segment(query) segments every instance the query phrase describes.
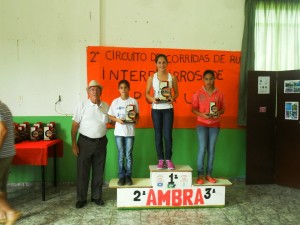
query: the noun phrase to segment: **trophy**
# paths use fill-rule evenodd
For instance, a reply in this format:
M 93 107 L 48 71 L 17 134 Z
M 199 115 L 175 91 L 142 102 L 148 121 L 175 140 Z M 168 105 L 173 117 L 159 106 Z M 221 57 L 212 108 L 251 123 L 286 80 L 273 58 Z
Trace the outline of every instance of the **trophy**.
M 160 81 L 159 86 L 158 97 L 157 95 L 156 100 L 158 103 L 162 103 L 171 102 L 171 88 L 169 86 L 169 81 Z
M 133 123 L 137 122 L 135 120 L 136 118 L 135 105 L 127 105 L 125 111 L 125 117 L 124 122 L 127 123 Z
M 20 124 L 19 125 L 19 134 L 21 138 L 22 141 L 26 140 L 30 140 L 30 126 L 29 122 L 24 122 Z
M 14 128 L 15 143 L 20 143 L 22 140 L 20 136 L 19 130 L 18 126 L 19 128 L 19 124 L 15 123 L 14 122 L 14 126 L 15 130 Z
M 30 139 L 32 140 L 32 136 L 33 138 L 33 140 L 37 139 L 38 140 L 43 140 L 44 138 L 44 132 L 43 123 L 41 122 L 37 122 L 32 126 L 35 127 L 36 127 L 36 131 L 38 132 L 38 137 L 36 138 L 37 137 L 33 137 L 32 134 Z
M 209 116 L 218 116 L 218 109 L 216 105 L 216 102 L 210 102 L 210 109 Z
M 30 127 L 30 140 L 33 141 L 38 141 L 39 139 L 39 133 L 38 131 L 39 127 L 37 126 L 33 126 L 35 127 Z
M 48 125 L 44 127 L 44 140 L 52 140 L 56 139 L 56 128 L 55 130 L 56 123 L 54 122 L 49 122 L 51 123 L 47 124 Z

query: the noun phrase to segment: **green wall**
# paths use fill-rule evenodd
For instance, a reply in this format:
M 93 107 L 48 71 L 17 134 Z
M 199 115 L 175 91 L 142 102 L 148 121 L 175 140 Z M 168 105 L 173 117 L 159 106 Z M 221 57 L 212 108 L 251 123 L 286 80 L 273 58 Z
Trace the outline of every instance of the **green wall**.
M 230 178 L 245 177 L 245 156 L 246 152 L 245 137 L 246 133 L 244 129 L 221 129 L 218 140 L 216 150 L 213 175 L 217 177 L 225 177 Z M 57 178 L 59 182 L 74 182 L 76 178 L 76 157 L 72 154 L 70 133 L 72 117 L 53 116 L 37 117 L 14 117 L 14 122 L 18 123 L 27 122 L 33 123 L 38 122 L 48 123 L 53 121 L 57 123 L 57 131 L 58 137 L 64 141 L 64 154 L 63 158 L 58 158 L 57 163 L 58 174 Z M 150 177 L 149 169 L 149 165 L 157 164 L 157 160 L 154 142 L 154 130 L 150 128 L 145 129 L 137 129 L 134 147 L 134 156 L 133 177 Z M 198 143 L 195 129 L 173 129 L 173 163 L 180 165 L 189 165 L 194 169 L 193 176 L 197 176 L 197 164 L 196 160 Z M 38 166 L 12 165 L 9 180 L 10 183 L 26 182 L 37 182 L 41 181 L 41 168 Z M 105 181 L 108 182 L 112 178 L 116 178 L 118 173 L 117 162 L 117 151 L 114 139 L 113 129 L 109 129 L 107 136 L 109 141 L 105 172 Z M 50 158 L 46 171 L 46 180 L 50 182 L 53 178 L 53 160 Z

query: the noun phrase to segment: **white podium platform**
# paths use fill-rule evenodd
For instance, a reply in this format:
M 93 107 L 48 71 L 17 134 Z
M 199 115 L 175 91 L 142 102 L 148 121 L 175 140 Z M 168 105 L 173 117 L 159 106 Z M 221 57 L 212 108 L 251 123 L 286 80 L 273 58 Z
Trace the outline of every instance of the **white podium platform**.
M 117 184 L 119 179 L 117 178 L 115 179 L 111 179 L 109 183 L 109 188 L 148 188 L 152 188 L 152 186 L 149 178 L 132 178 L 133 184 L 134 185 L 128 185 L 120 186 Z
M 176 170 L 169 170 L 165 169 L 161 170 L 157 170 L 155 165 L 149 165 L 150 173 L 150 178 L 133 178 L 133 185 L 117 186 L 118 179 L 112 179 L 109 184 L 109 188 L 117 188 L 117 209 L 131 209 L 160 208 L 179 208 L 202 207 L 225 207 L 225 187 L 233 184 L 229 180 L 222 178 L 214 178 L 218 181 L 215 183 L 210 183 L 206 180 L 203 185 L 199 185 L 195 182 L 197 178 L 192 178 L 192 168 L 186 165 L 175 165 Z

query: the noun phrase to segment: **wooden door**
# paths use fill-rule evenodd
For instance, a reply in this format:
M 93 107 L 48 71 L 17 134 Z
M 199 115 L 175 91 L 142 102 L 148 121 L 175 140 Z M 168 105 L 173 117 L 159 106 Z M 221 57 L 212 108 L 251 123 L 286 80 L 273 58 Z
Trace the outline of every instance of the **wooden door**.
M 274 183 L 274 169 L 275 147 L 275 126 L 276 92 L 276 78 L 277 72 L 263 71 L 249 71 L 248 76 L 247 113 L 246 147 L 246 184 L 269 184 Z M 263 84 L 269 80 L 269 83 Z
M 278 72 L 278 78 L 277 93 L 278 91 L 277 127 L 276 144 L 277 142 L 275 165 L 275 182 L 278 184 L 293 187 L 300 188 L 300 122 L 299 118 L 300 96 L 300 73 L 299 69 L 294 71 L 286 71 Z

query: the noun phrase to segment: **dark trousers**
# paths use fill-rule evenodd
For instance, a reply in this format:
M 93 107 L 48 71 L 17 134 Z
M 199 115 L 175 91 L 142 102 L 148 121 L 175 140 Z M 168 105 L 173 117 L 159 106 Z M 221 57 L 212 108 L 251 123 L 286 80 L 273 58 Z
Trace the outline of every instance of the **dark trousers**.
M 12 156 L 13 157 L 0 158 L 0 195 L 2 191 L 3 192 L 6 193 L 7 191 L 7 184 L 9 173 L 9 169 L 12 161 L 14 157 Z
M 172 133 L 174 116 L 174 112 L 173 108 L 169 108 L 171 109 L 152 109 L 152 119 L 154 127 L 155 133 L 155 143 L 157 154 L 158 159 L 160 160 L 162 159 L 171 160 L 172 154 Z M 165 153 L 164 155 L 163 144 L 163 140 L 164 139 L 165 149 Z
M 102 193 L 103 177 L 106 157 L 107 149 L 106 147 L 108 142 L 106 135 L 102 138 L 97 140 L 90 140 L 80 135 L 77 142 L 79 149 L 79 154 L 77 158 L 77 201 L 83 201 L 87 200 L 88 187 L 89 183 L 90 175 L 90 170 L 92 170 L 91 191 L 91 198 L 97 199 L 102 198 Z

